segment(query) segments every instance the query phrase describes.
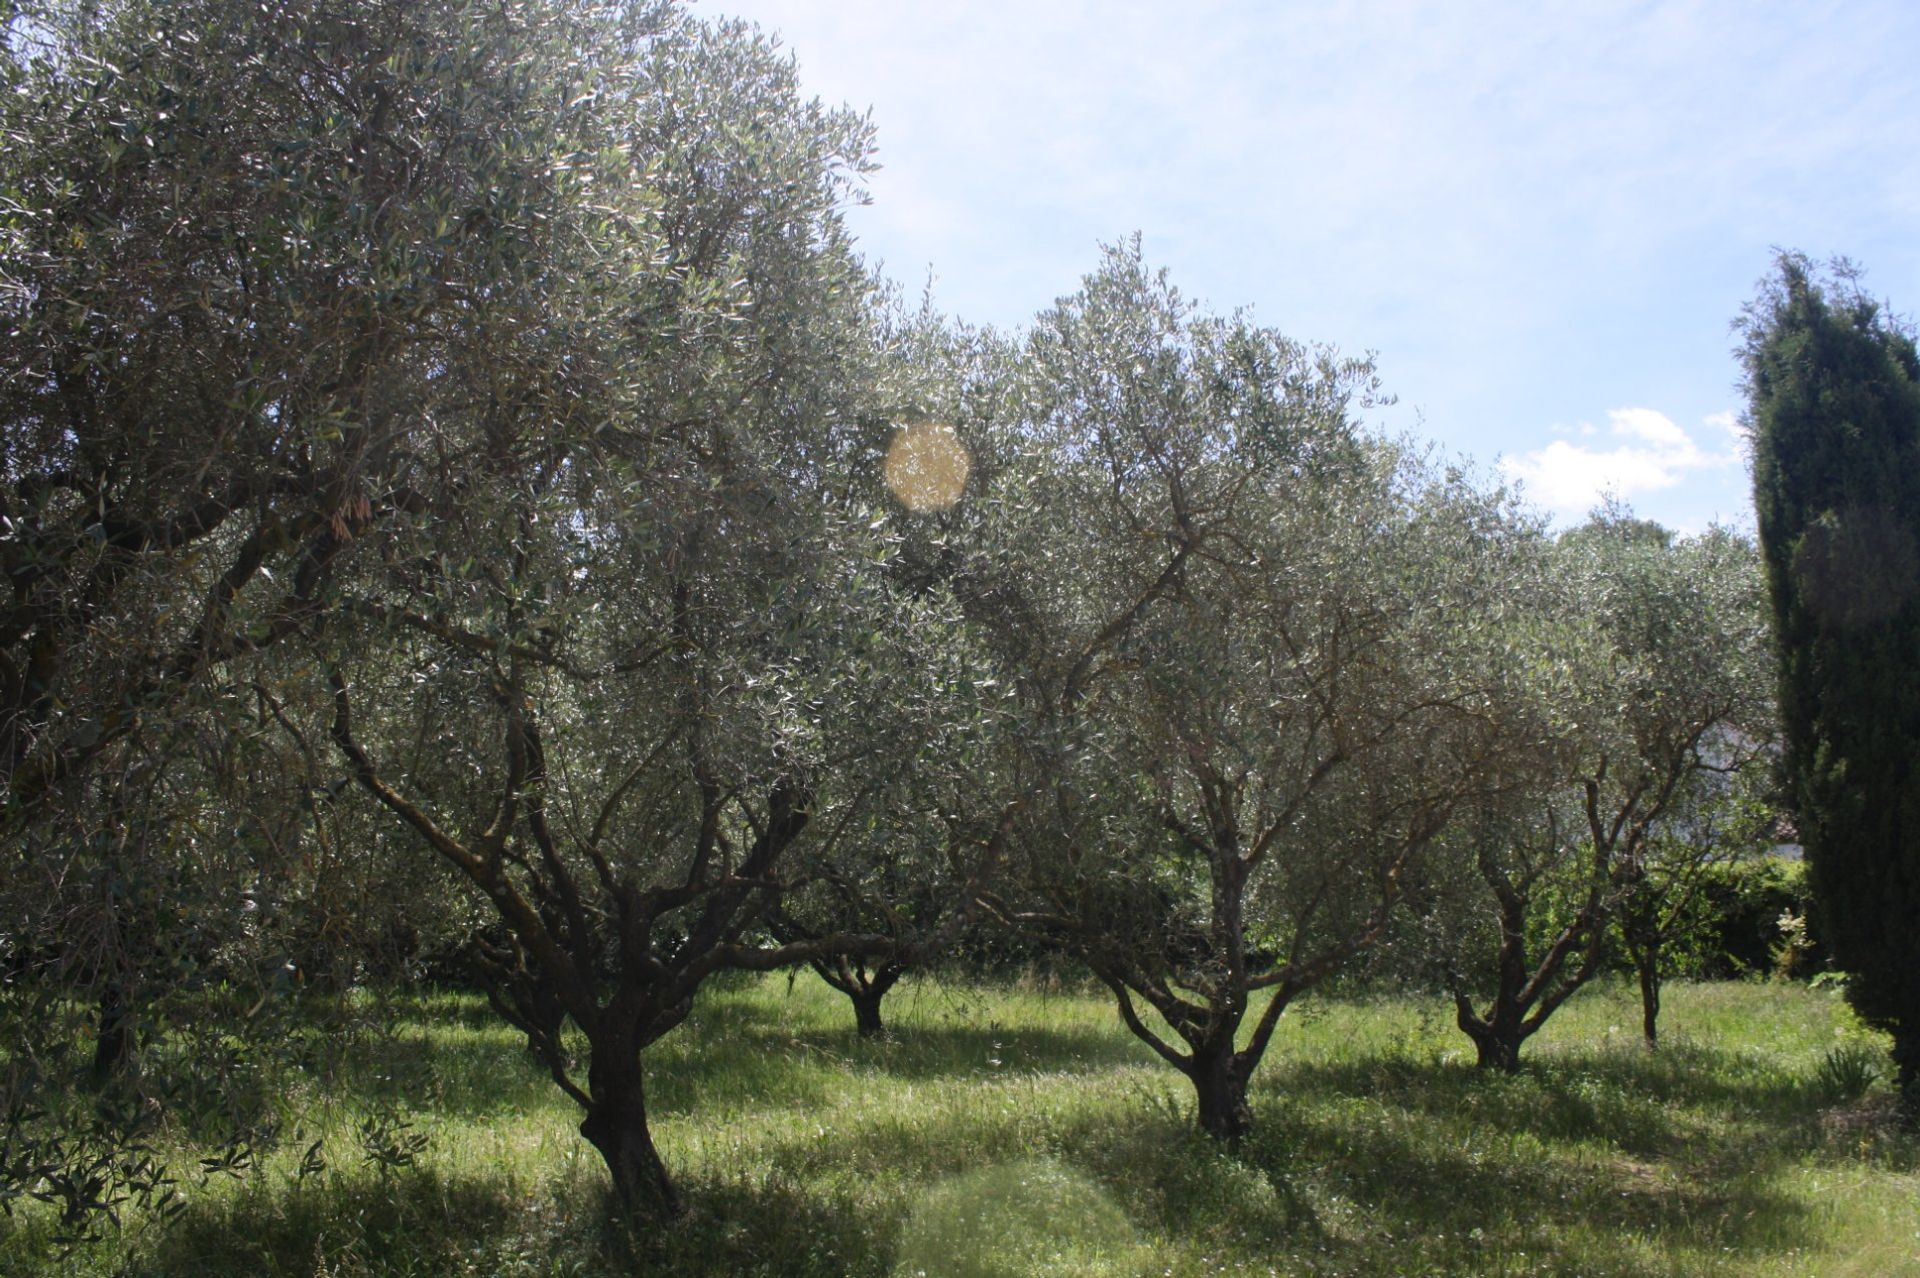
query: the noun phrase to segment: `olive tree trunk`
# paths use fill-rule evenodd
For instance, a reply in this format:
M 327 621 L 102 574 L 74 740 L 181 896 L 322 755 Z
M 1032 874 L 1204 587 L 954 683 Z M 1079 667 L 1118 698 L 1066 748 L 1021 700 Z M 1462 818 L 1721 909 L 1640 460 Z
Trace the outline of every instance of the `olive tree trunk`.
M 1211 1137 L 1226 1143 L 1235 1143 L 1252 1129 L 1253 1117 L 1247 1095 L 1252 1062 L 1242 1059 L 1228 1042 L 1224 1046 L 1216 1044 L 1194 1051 L 1186 1073 L 1196 1091 L 1198 1126 Z

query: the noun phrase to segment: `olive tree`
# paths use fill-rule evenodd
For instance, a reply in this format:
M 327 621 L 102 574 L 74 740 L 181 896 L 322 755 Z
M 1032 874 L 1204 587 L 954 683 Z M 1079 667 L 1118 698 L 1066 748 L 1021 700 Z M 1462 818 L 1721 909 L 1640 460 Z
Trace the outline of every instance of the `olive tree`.
M 874 434 L 866 281 L 838 219 L 867 158 L 864 122 L 800 99 L 790 63 L 742 25 L 700 23 L 666 2 L 195 0 L 166 5 L 36 4 L 31 25 L 48 43 L 9 64 L 0 224 L 0 305 L 10 334 L 0 386 L 9 609 L 0 621 L 0 747 L 13 819 L 29 822 L 69 801 L 89 770 L 224 681 L 257 689 L 261 712 L 301 757 L 327 759 L 408 838 L 370 847 L 443 862 L 490 914 L 495 999 L 586 1111 L 583 1125 L 628 1204 L 671 1211 L 677 1200 L 646 1129 L 639 1052 L 677 1023 L 713 970 L 799 961 L 827 944 L 763 945 L 761 929 L 811 842 L 830 842 L 862 799 L 852 784 L 884 714 L 914 716 L 940 660 L 901 655 L 937 600 L 893 590 L 861 442 Z M 839 635 L 855 625 L 877 638 L 867 665 L 839 660 Z
M 856 777 L 882 739 L 869 717 L 919 712 L 918 682 L 940 663 L 903 657 L 920 604 L 886 587 L 884 542 L 850 478 L 866 382 L 865 284 L 835 214 L 865 141 L 858 122 L 798 103 L 789 67 L 737 30 L 676 20 L 604 81 L 619 106 L 594 185 L 630 202 L 623 220 L 598 227 L 627 258 L 601 285 L 619 308 L 570 333 L 553 378 L 578 390 L 555 404 L 546 385 L 476 404 L 471 449 L 429 516 L 362 551 L 361 573 L 325 641 L 331 738 L 363 787 L 486 897 L 505 933 L 494 954 L 494 999 L 584 1111 L 581 1132 L 604 1156 L 620 1199 L 639 1211 L 672 1213 L 680 1204 L 648 1130 L 641 1054 L 686 1017 L 702 981 L 724 967 L 772 968 L 838 949 L 891 949 L 890 937 L 760 943 L 775 906 L 807 873 L 800 858 L 847 827 L 862 796 Z M 864 661 L 843 660 L 846 634 L 870 636 Z M 584 1036 L 586 1060 L 572 1060 L 564 1026 Z
M 775 933 L 798 940 L 846 930 L 892 936 L 897 947 L 878 959 L 845 952 L 822 954 L 808 963 L 824 982 L 849 998 L 861 1037 L 883 1035 L 882 1001 L 911 968 L 947 957 L 961 941 L 984 934 L 979 896 L 997 883 L 1024 794 L 1017 761 L 1027 718 L 988 641 L 956 594 L 968 588 L 957 568 L 981 521 L 975 498 L 993 490 L 1001 465 L 980 425 L 993 418 L 992 402 L 1005 391 L 1006 339 L 939 314 L 926 297 L 912 310 L 890 296 L 878 313 L 877 394 L 900 418 L 871 437 L 862 470 L 883 483 L 872 499 L 887 514 L 876 527 L 894 586 L 925 605 L 916 622 L 942 657 L 933 671 L 941 712 L 910 723 L 897 719 L 874 755 L 881 765 L 858 779 L 867 805 L 822 864 L 808 890 L 788 897 L 775 917 Z M 842 658 L 861 662 L 868 648 L 857 630 Z
M 1720 931 L 1726 917 L 1716 909 L 1715 890 L 1728 882 L 1730 874 L 1768 854 L 1778 817 L 1771 799 L 1772 781 L 1765 758 L 1750 753 L 1746 741 L 1731 734 L 1717 746 L 1713 767 L 1686 787 L 1634 858 L 1625 864 L 1616 927 L 1625 958 L 1634 970 L 1641 997 L 1643 1038 L 1649 1049 L 1658 1045 L 1663 984 L 1673 973 L 1697 970 L 1702 964 L 1724 960 Z
M 1588 594 L 1615 654 L 1616 680 L 1631 680 L 1637 700 L 1629 709 L 1633 755 L 1646 770 L 1646 792 L 1629 816 L 1625 793 L 1613 802 L 1612 820 L 1625 826 L 1616 840 L 1619 934 L 1641 990 L 1643 1037 L 1656 1045 L 1666 951 L 1693 926 L 1696 903 L 1706 878 L 1718 867 L 1756 852 L 1772 819 L 1764 798 L 1775 737 L 1771 655 L 1767 645 L 1758 555 L 1752 542 L 1726 529 L 1678 539 L 1653 526 L 1604 517 L 1569 535 L 1582 555 L 1598 559 L 1598 581 Z
M 890 629 L 905 623 L 890 598 L 828 555 L 795 562 L 796 518 L 755 530 L 765 511 L 725 515 L 740 541 L 695 536 L 652 565 L 624 556 L 606 578 L 578 574 L 579 591 L 620 597 L 618 624 L 574 623 L 542 658 L 517 655 L 487 634 L 486 615 L 433 619 L 434 634 L 413 637 L 379 628 L 335 637 L 330 736 L 362 786 L 485 896 L 503 931 L 489 955 L 492 999 L 584 1111 L 581 1132 L 604 1155 L 620 1197 L 641 1211 L 676 1211 L 679 1199 L 654 1149 L 647 1122 L 642 1052 L 684 1020 L 703 981 L 722 968 L 766 969 L 847 952 L 883 959 L 896 946 L 892 936 L 817 936 L 776 945 L 763 940 L 784 897 L 805 887 L 867 802 L 852 777 L 881 764 L 867 713 L 882 699 L 889 714 L 930 713 L 916 687 L 938 655 L 881 654 L 897 678 L 856 680 L 837 661 L 821 660 L 818 639 L 852 625 Z M 606 545 L 579 548 L 609 570 Z M 573 1058 L 569 1027 L 584 1038 L 585 1060 Z M 549 590 L 549 607 L 582 603 Z M 412 662 L 387 660 L 399 644 Z
M 1550 544 L 1542 543 L 1509 589 L 1526 610 L 1508 620 L 1501 649 L 1509 678 L 1497 712 L 1505 719 L 1504 782 L 1466 814 L 1454 835 L 1470 855 L 1473 873 L 1455 885 L 1463 897 L 1439 909 L 1443 970 L 1461 1030 L 1474 1042 L 1483 1068 L 1517 1069 L 1522 1046 L 1570 996 L 1604 969 L 1616 930 L 1626 940 L 1642 983 L 1649 1042 L 1657 1021 L 1661 952 L 1704 864 L 1728 854 L 1702 806 L 1730 775 L 1752 773 L 1769 738 L 1755 565 L 1751 545 L 1721 530 L 1682 540 L 1612 511 Z
M 882 1007 L 887 996 L 915 967 L 938 962 L 981 923 L 979 897 L 992 888 L 1004 861 L 1017 806 L 1009 802 L 992 811 L 975 785 L 982 761 L 937 753 L 952 746 L 951 739 L 908 754 L 883 749 L 870 754 L 875 773 L 862 788 L 862 808 L 811 868 L 805 889 L 788 893 L 768 923 L 770 934 L 782 941 L 816 943 L 806 963 L 824 983 L 849 999 L 858 1036 L 875 1039 L 888 1033 Z M 893 946 L 883 950 L 818 947 L 820 940 L 837 933 L 889 937 Z M 966 686 L 940 689 L 945 711 L 970 702 L 987 675 L 961 673 Z M 898 771 L 906 759 L 921 761 Z
M 1442 651 L 1428 643 L 1449 600 L 1444 566 L 1424 552 L 1429 527 L 1414 515 L 1400 453 L 1365 436 L 1352 417 L 1375 391 L 1370 366 L 1298 345 L 1241 317 L 1203 317 L 1140 261 L 1137 246 L 1113 249 L 1080 291 L 1039 318 L 1012 375 L 1021 393 L 996 398 L 1004 457 L 959 588 L 994 635 L 1030 720 L 1021 767 L 1029 792 L 1017 825 L 1021 851 L 991 906 L 1006 923 L 1042 935 L 1079 958 L 1112 993 L 1126 1026 L 1194 1084 L 1201 1128 L 1229 1140 L 1251 1127 L 1246 1087 L 1288 1005 L 1384 935 L 1410 868 L 1444 826 L 1458 795 L 1459 758 L 1481 748 Z
M 573 156 L 598 145 L 590 124 L 594 22 L 556 6 L 441 3 L 28 2 L 11 7 L 9 88 L 0 101 L 0 417 L 0 557 L 9 592 L 0 613 L 0 771 L 9 837 L 86 825 L 101 953 L 137 955 L 154 940 L 108 934 L 166 911 L 167 893 L 117 909 L 103 885 L 162 884 L 168 871 L 131 860 L 166 843 L 132 839 L 120 805 L 99 803 L 99 788 L 165 754 L 183 720 L 219 711 L 223 671 L 321 621 L 342 555 L 378 526 L 424 512 L 419 477 L 448 462 L 437 426 L 492 394 L 521 399 L 570 375 L 565 260 L 601 219 Z M 138 995 L 133 964 L 100 981 L 103 1025 Z M 634 5 L 600 41 L 641 39 L 666 11 Z

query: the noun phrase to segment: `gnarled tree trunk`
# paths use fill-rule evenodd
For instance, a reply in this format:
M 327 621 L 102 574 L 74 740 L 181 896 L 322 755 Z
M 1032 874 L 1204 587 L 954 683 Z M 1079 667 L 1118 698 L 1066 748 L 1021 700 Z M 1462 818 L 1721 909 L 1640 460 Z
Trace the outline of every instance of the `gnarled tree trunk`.
M 857 1034 L 864 1039 L 883 1038 L 885 1031 L 881 1008 L 886 988 L 859 991 L 849 995 L 855 1012 Z
M 886 1031 L 881 1009 L 884 998 L 904 974 L 905 965 L 895 962 L 884 962 L 869 971 L 864 961 L 856 962 L 838 957 L 813 963 L 814 970 L 830 986 L 848 997 L 854 1008 L 857 1033 L 863 1040 L 883 1037 Z
M 1246 1097 L 1251 1065 L 1234 1052 L 1230 1041 L 1225 1044 L 1212 1044 L 1194 1051 L 1187 1074 L 1196 1091 L 1199 1126 L 1211 1137 L 1229 1143 L 1236 1142 L 1253 1128 L 1253 1115 Z
M 589 1071 L 590 1103 L 578 1131 L 598 1150 L 608 1168 L 616 1201 L 623 1210 L 639 1218 L 677 1217 L 685 1208 L 650 1135 L 638 1051 L 596 1045 Z
M 1497 1007 L 1492 1017 L 1481 1017 L 1474 1012 L 1470 1003 L 1462 999 L 1456 999 L 1456 1022 L 1476 1046 L 1478 1068 L 1513 1073 L 1519 1069 L 1521 1047 L 1529 1033 L 1517 1009 Z
M 1499 902 L 1500 932 L 1493 998 L 1484 1013 L 1475 1005 L 1468 981 L 1457 972 L 1447 977 L 1456 1005 L 1456 1024 L 1475 1043 L 1478 1068 L 1513 1073 L 1519 1070 L 1521 1047 L 1567 999 L 1598 972 L 1607 919 L 1604 875 L 1597 873 L 1581 911 L 1559 931 L 1535 961 L 1528 954 L 1527 925 L 1532 896 L 1514 883 L 1483 851 L 1480 861 L 1482 873 Z

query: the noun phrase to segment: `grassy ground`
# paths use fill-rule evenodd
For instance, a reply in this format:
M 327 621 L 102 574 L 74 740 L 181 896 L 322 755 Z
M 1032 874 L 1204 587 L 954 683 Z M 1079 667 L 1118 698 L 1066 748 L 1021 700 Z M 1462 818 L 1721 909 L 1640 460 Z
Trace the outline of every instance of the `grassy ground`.
M 992 1275 L 1920 1275 L 1920 1145 L 1890 1130 L 1884 1081 L 1849 1099 L 1848 1045 L 1868 1041 L 1829 993 L 1757 984 L 1677 987 L 1668 998 L 1668 1042 L 1652 1055 L 1637 1044 L 1637 1009 L 1623 989 L 1574 1001 L 1535 1043 L 1519 1077 L 1482 1076 L 1439 1005 L 1384 999 L 1325 1003 L 1293 1013 L 1256 1080 L 1257 1134 L 1231 1154 L 1193 1135 L 1185 1084 L 1124 1034 L 1106 1001 L 1077 993 L 919 983 L 891 996 L 892 1042 L 857 1042 L 846 1002 L 812 981 L 777 978 L 708 994 L 691 1022 L 654 1051 L 649 1072 L 661 1147 L 693 1204 L 689 1218 L 666 1230 L 626 1235 L 604 1224 L 601 1166 L 572 1130 L 577 1114 L 477 1000 L 411 1000 L 399 1033 L 358 1042 L 328 1079 L 291 1077 L 281 1149 L 242 1177 L 214 1175 L 168 1228 L 134 1220 L 109 1244 L 59 1260 L 49 1251 L 44 1218 L 1 1223 L 0 1273 L 227 1275 L 917 1275 L 952 1278 Z M 416 1134 L 427 1142 L 411 1165 L 382 1167 L 365 1146 L 399 1150 Z M 326 1168 L 298 1165 L 315 1138 Z

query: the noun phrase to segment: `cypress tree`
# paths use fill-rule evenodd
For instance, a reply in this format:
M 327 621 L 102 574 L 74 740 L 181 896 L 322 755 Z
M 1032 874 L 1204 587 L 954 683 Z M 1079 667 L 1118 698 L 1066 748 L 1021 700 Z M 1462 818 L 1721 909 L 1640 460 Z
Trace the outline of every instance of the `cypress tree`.
M 1892 1033 L 1900 1086 L 1911 1116 L 1920 1112 L 1920 363 L 1912 334 L 1861 291 L 1855 273 L 1843 263 L 1821 275 L 1800 255 L 1785 254 L 1743 321 L 1757 520 L 1778 648 L 1784 782 L 1799 821 L 1815 898 L 1815 921 L 1839 966 L 1852 974 L 1848 997 L 1864 1018 Z

